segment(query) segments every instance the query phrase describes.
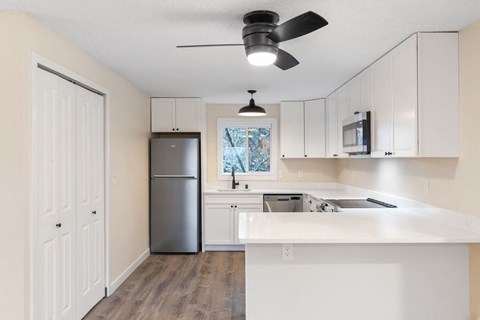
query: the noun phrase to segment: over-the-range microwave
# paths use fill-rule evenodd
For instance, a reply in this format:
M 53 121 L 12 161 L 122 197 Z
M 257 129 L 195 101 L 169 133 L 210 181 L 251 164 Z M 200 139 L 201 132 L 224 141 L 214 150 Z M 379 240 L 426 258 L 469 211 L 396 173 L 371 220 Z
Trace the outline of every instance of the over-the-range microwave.
M 370 154 L 371 150 L 370 111 L 364 112 L 357 112 L 352 116 L 342 121 L 343 133 L 343 152 L 353 155 L 358 154 Z

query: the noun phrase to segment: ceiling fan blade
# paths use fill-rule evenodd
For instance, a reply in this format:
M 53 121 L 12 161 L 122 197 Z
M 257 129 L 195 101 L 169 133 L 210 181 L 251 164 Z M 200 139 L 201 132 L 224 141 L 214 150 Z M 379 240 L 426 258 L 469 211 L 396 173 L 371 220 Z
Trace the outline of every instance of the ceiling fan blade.
M 277 43 L 293 39 L 307 34 L 325 26 L 329 24 L 324 18 L 317 14 L 311 11 L 307 12 L 289 20 L 275 28 L 270 34 L 266 36 L 268 38 Z
M 180 45 L 175 47 L 180 48 L 191 48 L 208 47 L 220 47 L 237 46 L 244 46 L 244 44 L 209 44 L 205 45 Z
M 278 49 L 276 60 L 274 64 L 276 66 L 283 70 L 287 70 L 299 64 L 299 61 L 291 55 L 285 51 L 280 49 Z

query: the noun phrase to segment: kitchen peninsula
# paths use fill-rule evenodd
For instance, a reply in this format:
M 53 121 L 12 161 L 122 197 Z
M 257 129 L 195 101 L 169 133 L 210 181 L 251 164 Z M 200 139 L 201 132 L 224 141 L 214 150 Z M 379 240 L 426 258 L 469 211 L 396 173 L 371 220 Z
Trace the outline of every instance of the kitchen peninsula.
M 388 209 L 352 209 L 337 213 L 265 213 L 243 212 L 239 213 L 239 241 L 245 244 L 246 254 L 246 320 L 269 319 L 318 319 L 423 320 L 427 319 L 446 320 L 469 318 L 469 284 L 468 243 L 480 243 L 480 233 L 467 222 L 453 212 L 437 208 L 399 208 L 394 210 Z M 453 218 L 439 220 L 438 216 Z

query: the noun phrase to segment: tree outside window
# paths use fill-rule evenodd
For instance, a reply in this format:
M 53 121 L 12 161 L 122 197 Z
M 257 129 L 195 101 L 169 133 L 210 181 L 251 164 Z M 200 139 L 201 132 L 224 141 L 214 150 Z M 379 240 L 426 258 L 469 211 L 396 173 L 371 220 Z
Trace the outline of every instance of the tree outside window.
M 229 176 L 234 166 L 236 174 L 259 178 L 272 179 L 276 174 L 275 170 L 276 166 L 275 159 L 271 155 L 275 153 L 274 143 L 276 143 L 276 132 L 274 125 L 276 122 L 275 118 L 268 121 L 257 122 L 250 120 L 246 121 L 227 119 L 219 119 L 218 127 L 219 149 L 219 172 L 221 176 Z

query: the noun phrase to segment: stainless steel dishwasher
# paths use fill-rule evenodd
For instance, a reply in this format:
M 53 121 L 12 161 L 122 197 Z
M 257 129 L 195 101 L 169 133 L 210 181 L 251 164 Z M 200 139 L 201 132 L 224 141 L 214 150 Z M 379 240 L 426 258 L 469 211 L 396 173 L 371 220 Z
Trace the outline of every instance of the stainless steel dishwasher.
M 263 212 L 303 212 L 303 194 L 265 194 L 263 197 Z

